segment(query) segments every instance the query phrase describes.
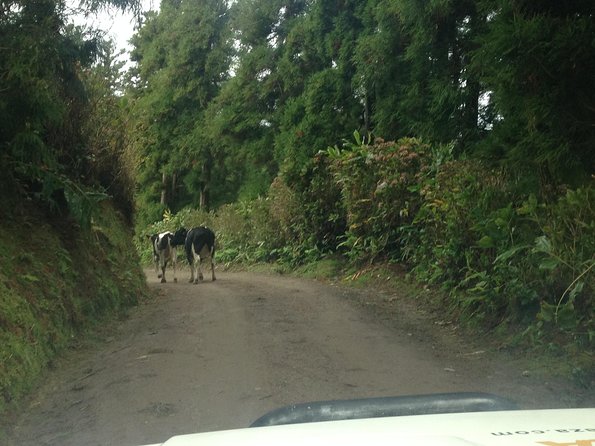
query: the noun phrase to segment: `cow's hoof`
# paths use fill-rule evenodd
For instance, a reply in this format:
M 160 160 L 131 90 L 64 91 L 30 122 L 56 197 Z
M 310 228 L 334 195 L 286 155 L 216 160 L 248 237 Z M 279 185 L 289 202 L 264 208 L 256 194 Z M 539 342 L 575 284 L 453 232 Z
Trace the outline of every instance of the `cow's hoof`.
M 194 283 L 194 279 L 192 277 L 189 281 L 189 283 Z
M 216 278 L 214 277 L 213 276 L 212 281 L 216 281 Z
M 203 281 L 203 277 L 201 274 L 199 277 L 200 282 L 201 281 Z
M 172 279 L 174 280 L 174 283 L 177 283 L 177 278 Z
M 166 279 L 164 277 L 161 279 L 161 283 L 166 283 Z
M 199 283 L 198 280 L 194 280 L 194 284 L 198 284 Z

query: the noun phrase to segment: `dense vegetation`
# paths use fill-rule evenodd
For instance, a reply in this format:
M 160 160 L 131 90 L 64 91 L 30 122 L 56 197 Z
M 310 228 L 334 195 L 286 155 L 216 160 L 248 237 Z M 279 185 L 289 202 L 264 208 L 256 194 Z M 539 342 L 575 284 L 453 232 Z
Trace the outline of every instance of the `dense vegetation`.
M 2 168 L 0 179 L 0 204 L 3 210 L 0 231 L 0 412 L 27 392 L 60 351 L 78 341 L 89 328 L 135 304 L 146 291 L 146 284 L 132 240 L 133 195 L 134 187 L 126 144 L 127 122 L 122 99 L 116 96 L 118 72 L 112 46 L 94 32 L 65 24 L 69 11 L 63 1 L 40 0 L 36 1 L 1 1 L 0 9 L 0 157 Z M 122 7 L 134 7 L 126 1 L 94 1 L 86 2 L 85 10 L 110 4 Z
M 54 352 L 91 321 L 135 301 L 142 285 L 135 255 L 128 251 L 126 226 L 136 225 L 138 247 L 147 232 L 206 223 L 218 231 L 221 262 L 278 262 L 292 267 L 328 256 L 341 257 L 357 267 L 383 261 L 405 265 L 416 280 L 443 289 L 450 314 L 483 327 L 507 329 L 529 345 L 571 346 L 594 362 L 595 206 L 594 194 L 595 98 L 591 75 L 595 70 L 595 4 L 589 0 L 432 0 L 237 0 L 163 0 L 158 11 L 145 14 L 133 39 L 135 66 L 123 77 L 112 46 L 94 31 L 68 25 L 69 5 L 61 0 L 13 0 L 0 3 L 0 154 L 3 170 L 0 198 L 4 211 L 1 236 L 0 331 L 4 345 L 0 365 L 0 405 L 23 392 Z M 81 12 L 107 7 L 139 9 L 135 0 L 82 0 Z M 27 236 L 40 230 L 45 235 L 32 244 Z
M 580 0 L 566 2 L 507 0 L 441 0 L 293 1 L 243 0 L 232 4 L 213 0 L 201 2 L 162 1 L 160 13 L 149 13 L 134 41 L 133 59 L 139 62 L 129 94 L 134 98 L 135 142 L 143 163 L 139 171 L 141 220 L 146 223 L 160 218 L 165 207 L 175 212 L 189 205 L 215 209 L 222 204 L 265 194 L 274 177 L 281 173 L 292 188 L 316 152 L 339 143 L 357 130 L 366 137 L 369 132 L 386 140 L 417 136 L 433 146 L 449 144 L 455 157 L 483 160 L 491 167 L 501 167 L 514 176 L 522 193 L 553 194 L 562 183 L 574 188 L 588 183 L 593 172 L 594 116 L 591 77 L 594 68 L 592 2 Z
M 334 0 L 302 1 L 240 0 L 231 4 L 217 1 L 162 1 L 160 11 L 149 13 L 134 40 L 136 68 L 128 93 L 132 100 L 136 152 L 140 154 L 137 227 L 142 232 L 206 222 L 218 229 L 222 260 L 273 261 L 294 265 L 337 254 L 358 265 L 374 262 L 403 263 L 419 281 L 442 288 L 449 296 L 446 305 L 460 318 L 488 328 L 509 328 L 528 343 L 554 346 L 569 343 L 592 354 L 595 341 L 594 306 L 595 203 L 594 199 L 595 95 L 591 80 L 595 67 L 595 5 L 590 1 L 460 0 Z

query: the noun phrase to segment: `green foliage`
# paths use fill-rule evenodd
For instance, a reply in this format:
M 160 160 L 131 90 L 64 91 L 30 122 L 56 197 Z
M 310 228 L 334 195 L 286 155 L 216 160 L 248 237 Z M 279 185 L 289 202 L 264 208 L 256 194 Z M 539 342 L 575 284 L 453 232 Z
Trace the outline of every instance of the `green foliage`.
M 134 71 L 138 83 L 129 91 L 134 100 L 132 112 L 136 122 L 131 133 L 141 164 L 138 178 L 142 193 L 139 200 L 142 205 L 158 201 L 165 207 L 177 210 L 193 202 L 207 210 L 211 203 L 210 192 L 214 185 L 212 180 L 227 173 L 221 167 L 225 162 L 226 152 L 220 148 L 217 140 L 209 137 L 206 111 L 219 92 L 223 82 L 227 79 L 232 46 L 227 41 L 229 13 L 227 4 L 220 0 L 211 0 L 199 4 L 188 1 L 164 3 L 159 12 L 147 15 L 143 26 L 133 40 L 135 48 L 132 55 L 138 66 Z
M 274 260 L 275 250 L 281 246 L 278 236 L 275 232 L 275 226 L 270 223 L 270 202 L 262 197 L 251 201 L 240 202 L 224 206 L 217 212 L 218 235 L 223 252 L 223 257 L 225 261 L 244 263 L 268 261 Z
M 593 296 L 595 289 L 595 206 L 594 187 L 585 187 L 574 190 L 569 190 L 554 203 L 537 206 L 535 202 L 527 204 L 523 210 L 528 213 L 539 227 L 542 235 L 536 238 L 532 251 L 536 258 L 538 271 L 541 275 L 541 291 L 543 298 L 540 303 L 541 307 L 538 316 L 540 325 L 553 325 L 559 330 L 573 333 L 575 337 L 583 342 L 591 343 L 595 342 L 595 303 Z
M 548 331 L 559 330 L 589 344 L 593 337 L 593 279 L 592 274 L 595 233 L 593 229 L 593 187 L 569 191 L 553 203 L 539 203 L 534 195 L 528 196 L 517 192 L 513 180 L 505 177 L 502 171 L 489 171 L 482 164 L 458 161 L 445 163 L 422 189 L 423 202 L 412 226 L 404 231 L 406 259 L 419 279 L 439 284 L 451 291 L 452 305 L 461 310 L 464 317 L 495 325 L 505 321 L 538 322 L 537 327 L 550 324 Z
M 88 96 L 92 99 L 87 106 L 82 130 L 87 138 L 87 157 L 93 161 L 93 169 L 89 173 L 121 211 L 129 222 L 133 221 L 134 207 L 134 194 L 135 186 L 133 177 L 137 161 L 132 151 L 129 130 L 131 124 L 129 116 L 130 106 L 126 98 L 121 96 L 123 90 L 121 70 L 124 64 L 117 61 L 113 42 L 100 42 L 98 46 L 97 61 L 93 68 L 82 73 L 81 76 L 85 84 Z
M 366 119 L 366 127 L 387 138 L 398 138 L 406 135 L 423 137 L 427 141 L 445 144 L 455 142 L 459 150 L 470 150 L 480 134 L 478 100 L 483 91 L 477 74 L 468 69 L 471 60 L 468 55 L 475 45 L 475 39 L 483 32 L 484 24 L 475 2 L 466 0 L 452 1 L 421 2 L 416 0 L 401 0 L 397 1 L 373 0 L 366 2 L 366 8 L 359 14 L 365 26 L 357 38 L 356 59 L 357 74 L 353 81 L 364 104 Z
M 414 220 L 414 226 L 408 228 L 407 241 L 406 260 L 418 266 L 417 270 L 430 281 L 457 282 L 463 278 L 464 269 L 476 260 L 489 265 L 497 244 L 506 244 L 509 234 L 507 208 L 501 209 L 506 203 L 498 172 L 491 172 L 480 163 L 467 161 L 458 161 L 450 160 L 439 166 L 432 177 L 421 188 L 420 193 L 423 198 L 423 202 Z M 425 231 L 417 231 L 417 226 L 425 227 Z
M 10 402 L 23 396 L 55 355 L 75 337 L 110 313 L 122 310 L 135 302 L 145 289 L 144 280 L 136 255 L 130 248 L 131 234 L 123 229 L 123 223 L 106 198 L 113 196 L 129 222 L 132 217 L 132 188 L 128 170 L 120 163 L 123 150 L 118 144 L 123 132 L 118 122 L 122 115 L 113 113 L 118 109 L 114 74 L 117 70 L 107 44 L 97 39 L 93 32 L 66 24 L 68 11 L 65 2 L 56 0 L 33 0 L 29 1 L 3 1 L 0 10 L 0 159 L 2 165 L 0 200 L 3 210 L 0 244 L 3 253 L 0 266 L 0 412 Z M 125 9 L 138 7 L 136 0 L 94 0 L 83 5 L 95 9 L 109 4 Z
M 565 182 L 575 187 L 585 183 L 592 171 L 593 122 L 591 76 L 594 66 L 592 11 L 583 0 L 563 2 L 556 6 L 509 0 L 455 1 L 381 0 L 325 2 L 242 0 L 229 5 L 213 0 L 200 5 L 187 1 L 165 3 L 160 12 L 148 14 L 135 40 L 138 82 L 129 91 L 134 100 L 135 127 L 132 133 L 139 164 L 138 178 L 141 225 L 148 224 L 166 208 L 176 211 L 186 206 L 207 208 L 264 195 L 273 178 L 280 174 L 290 187 L 301 188 L 302 174 L 318 151 L 338 143 L 351 129 L 395 139 L 406 136 L 422 137 L 428 144 L 452 146 L 455 154 L 485 161 L 488 169 L 498 165 L 511 175 L 526 175 L 526 192 L 540 193 L 542 187 Z
M 439 284 L 451 293 L 453 308 L 461 312 L 464 318 L 473 319 L 476 323 L 499 324 L 505 321 L 531 320 L 537 313 L 543 290 L 537 284 L 545 285 L 545 278 L 540 276 L 536 258 L 531 248 L 538 234 L 534 220 L 529 219 L 522 203 L 523 195 L 517 192 L 513 180 L 505 176 L 504 172 L 487 168 L 482 163 L 467 161 L 448 161 L 439 165 L 421 186 L 420 193 L 422 201 L 412 224 L 401 228 L 404 260 L 412 266 L 414 274 L 421 280 Z
M 313 156 L 320 150 L 330 144 L 339 143 L 342 137 L 353 129 L 359 127 L 358 119 L 361 112 L 361 105 L 351 86 L 351 79 L 355 71 L 354 62 L 355 38 L 362 25 L 356 14 L 360 7 L 359 2 L 341 2 L 318 2 L 311 5 L 307 14 L 297 19 L 287 37 L 287 42 L 282 49 L 282 57 L 278 65 L 279 76 L 284 89 L 283 105 L 276 114 L 279 129 L 275 137 L 275 149 L 282 174 L 290 184 L 300 181 L 299 177 Z
M 372 261 L 379 255 L 395 259 L 401 256 L 399 228 L 411 224 L 419 206 L 419 185 L 429 168 L 428 147 L 418 139 L 402 139 L 396 142 L 385 142 L 377 139 L 373 145 L 363 144 L 356 132 L 356 140 L 359 144 L 347 144 L 343 150 L 336 148 L 326 151 L 332 160 L 331 168 L 336 182 L 340 185 L 344 204 L 346 209 L 348 229 L 342 246 L 352 259 L 368 259 Z
M 131 219 L 132 207 L 131 185 L 128 181 L 128 193 L 123 193 L 124 187 L 112 178 L 108 178 L 103 164 L 105 157 L 100 155 L 98 148 L 114 143 L 115 137 L 110 141 L 94 119 L 100 116 L 98 104 L 105 104 L 115 93 L 112 84 L 99 92 L 96 87 L 99 73 L 108 82 L 107 71 L 99 69 L 94 63 L 98 57 L 104 60 L 106 44 L 85 30 L 65 24 L 68 11 L 63 1 L 4 1 L 0 15 L 0 76 L 3 80 L 0 96 L 0 148 L 4 174 L 14 185 L 14 191 L 21 197 L 34 200 L 54 214 L 70 215 L 82 226 L 88 229 L 93 213 L 107 193 L 116 197 L 125 195 L 118 201 Z M 137 4 L 133 1 L 94 1 L 94 8 L 110 3 L 123 9 Z M 92 137 L 101 134 L 103 141 Z
M 529 165 L 546 177 L 578 186 L 585 182 L 593 171 L 593 147 L 595 140 L 595 112 L 591 105 L 595 99 L 591 78 L 595 67 L 593 5 L 581 0 L 554 3 L 550 2 L 500 1 L 487 0 L 480 2 L 480 7 L 489 18 L 486 25 L 486 31 L 478 40 L 478 46 L 472 53 L 473 69 L 493 91 L 492 104 L 498 116 L 483 148 L 497 157 L 507 159 L 511 169 L 517 164 Z
M 89 230 L 92 217 L 97 215 L 99 211 L 99 203 L 109 197 L 107 194 L 82 185 L 65 175 L 49 170 L 39 169 L 29 164 L 17 162 L 13 164 L 15 176 L 21 180 L 30 183 L 35 183 L 24 194 L 21 188 L 19 192 L 32 198 L 46 206 L 51 213 L 58 214 L 63 211 L 67 211 L 70 215 L 83 229 Z

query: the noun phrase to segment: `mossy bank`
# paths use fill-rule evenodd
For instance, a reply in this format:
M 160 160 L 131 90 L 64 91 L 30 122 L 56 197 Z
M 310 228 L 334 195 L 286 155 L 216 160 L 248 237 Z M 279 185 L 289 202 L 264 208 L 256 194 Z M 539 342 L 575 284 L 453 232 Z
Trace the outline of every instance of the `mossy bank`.
M 93 326 L 119 314 L 136 303 L 147 291 L 145 279 L 139 264 L 138 256 L 132 244 L 132 231 L 121 216 L 108 201 L 103 201 L 89 228 L 84 230 L 68 218 L 49 217 L 31 203 L 17 205 L 13 212 L 4 214 L 0 224 L 0 349 L 0 413 L 4 412 L 12 405 L 17 404 L 36 383 L 53 358 Z

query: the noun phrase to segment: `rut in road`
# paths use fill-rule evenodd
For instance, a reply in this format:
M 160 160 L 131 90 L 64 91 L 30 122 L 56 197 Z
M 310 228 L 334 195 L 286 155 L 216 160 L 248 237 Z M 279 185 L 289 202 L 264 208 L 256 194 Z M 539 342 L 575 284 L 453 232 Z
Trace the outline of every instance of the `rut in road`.
M 375 290 L 352 290 L 308 280 L 246 273 L 220 273 L 216 282 L 206 281 L 197 285 L 184 282 L 159 284 L 153 272 L 147 271 L 148 281 L 158 296 L 132 310 L 128 319 L 112 329 L 104 342 L 92 349 L 71 353 L 47 377 L 45 384 L 33 398 L 29 408 L 19 419 L 9 442 L 16 445 L 134 445 L 159 442 L 177 434 L 245 427 L 267 411 L 289 404 L 316 400 L 341 399 L 440 392 L 496 390 L 502 396 L 515 396 L 519 390 L 510 388 L 510 383 L 484 360 L 440 345 L 424 342 L 410 333 L 381 324 L 354 302 L 353 295 L 371 293 Z

